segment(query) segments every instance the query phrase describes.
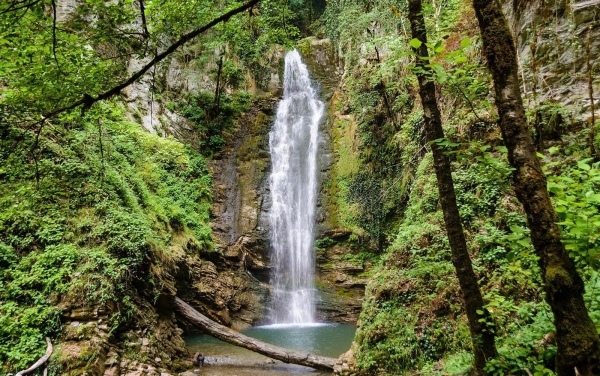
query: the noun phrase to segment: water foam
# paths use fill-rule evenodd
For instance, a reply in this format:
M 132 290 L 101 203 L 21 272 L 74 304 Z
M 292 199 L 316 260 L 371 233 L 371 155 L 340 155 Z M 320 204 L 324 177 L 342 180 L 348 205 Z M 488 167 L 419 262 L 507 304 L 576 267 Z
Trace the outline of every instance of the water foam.
M 317 160 L 319 127 L 324 111 L 324 103 L 319 100 L 317 91 L 313 88 L 307 67 L 301 60 L 300 54 L 295 50 L 287 53 L 285 57 L 284 86 L 283 99 L 279 102 L 273 128 L 269 135 L 269 146 L 271 155 L 272 169 L 269 179 L 269 184 L 272 200 L 272 205 L 269 215 L 271 255 L 272 269 L 270 282 L 273 287 L 273 300 L 269 318 L 273 324 L 304 324 L 315 323 L 314 254 L 314 231 L 317 191 Z

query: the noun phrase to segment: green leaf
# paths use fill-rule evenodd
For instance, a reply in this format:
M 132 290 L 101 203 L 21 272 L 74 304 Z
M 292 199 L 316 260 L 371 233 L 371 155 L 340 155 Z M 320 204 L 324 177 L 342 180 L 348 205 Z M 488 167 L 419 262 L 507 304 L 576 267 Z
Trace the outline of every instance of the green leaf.
M 521 227 L 517 225 L 512 225 L 514 226 L 510 226 L 511 231 L 517 234 L 521 234 L 524 233 L 524 229 Z
M 461 40 L 460 43 L 461 48 L 464 48 L 462 49 L 469 47 L 471 44 L 471 39 L 469 38 L 465 38 Z
M 410 46 L 416 49 L 418 49 L 422 44 L 423 43 L 416 38 L 413 38 L 413 39 L 409 41 Z
M 555 209 L 557 213 L 565 213 L 567 210 L 568 209 L 564 206 L 557 206 Z
M 578 167 L 583 170 L 588 171 L 591 169 L 590 165 L 585 162 L 585 160 L 583 160 L 578 162 Z
M 592 194 L 587 197 L 586 198 L 587 201 L 593 203 L 600 203 L 600 194 L 596 193 L 597 194 Z
M 583 229 L 576 227 L 569 230 L 569 234 L 574 235 L 581 235 L 585 234 L 585 233 L 584 229 Z

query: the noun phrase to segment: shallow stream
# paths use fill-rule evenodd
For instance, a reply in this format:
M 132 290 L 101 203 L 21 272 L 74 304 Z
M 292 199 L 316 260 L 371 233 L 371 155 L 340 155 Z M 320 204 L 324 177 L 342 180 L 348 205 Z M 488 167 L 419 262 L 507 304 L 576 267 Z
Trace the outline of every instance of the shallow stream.
M 256 375 L 265 376 L 306 374 L 315 375 L 330 375 L 331 373 L 302 366 L 286 364 L 266 357 L 243 348 L 231 345 L 207 335 L 196 335 L 186 338 L 186 344 L 191 354 L 202 352 L 206 358 L 204 367 L 199 368 L 198 375 L 209 376 L 252 376 Z M 246 330 L 241 333 L 262 341 L 286 348 L 308 352 L 318 355 L 337 358 L 349 349 L 353 338 L 356 327 L 351 324 L 315 324 L 311 325 L 274 325 L 255 327 Z

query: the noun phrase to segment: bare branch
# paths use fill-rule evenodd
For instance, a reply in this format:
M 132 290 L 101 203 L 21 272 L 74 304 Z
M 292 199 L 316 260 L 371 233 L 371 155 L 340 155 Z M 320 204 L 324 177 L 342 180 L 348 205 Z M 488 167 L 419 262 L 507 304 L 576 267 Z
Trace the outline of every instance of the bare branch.
M 96 97 L 93 97 L 88 94 L 84 94 L 83 98 L 67 106 L 50 112 L 43 115 L 44 118 L 51 118 L 59 114 L 83 105 L 84 110 L 89 108 L 96 102 L 107 99 L 118 94 L 125 88 L 132 84 L 138 79 L 144 75 L 148 70 L 171 54 L 180 47 L 197 36 L 208 30 L 219 23 L 228 21 L 233 16 L 251 8 L 260 2 L 260 0 L 250 0 L 249 2 L 222 15 L 216 18 L 207 24 L 201 27 L 181 36 L 178 40 L 161 53 L 157 55 L 148 63 L 124 82 L 100 94 Z
M 451 85 L 455 88 L 460 92 L 467 102 L 471 108 L 472 112 L 475 116 L 480 122 L 485 122 L 477 113 L 474 106 L 472 102 L 463 91 L 460 87 L 459 85 Z
M 148 38 L 150 35 L 149 31 L 148 31 L 145 13 L 145 9 L 144 2 L 143 0 L 139 0 L 140 10 L 141 17 L 142 21 L 142 24 L 144 32 L 143 34 L 144 38 Z
M 56 51 L 57 43 L 56 30 L 57 11 L 56 4 L 55 0 L 51 1 L 53 12 L 53 24 L 52 28 L 53 44 L 53 56 L 58 68 L 60 68 L 59 65 L 57 58 Z
M 6 9 L 0 11 L 0 15 L 16 11 L 21 9 L 28 8 L 29 8 L 35 5 L 41 1 L 42 0 L 38 0 L 30 1 L 24 0 L 22 1 L 15 1 L 9 5 Z
M 46 352 L 44 356 L 42 357 L 35 363 L 32 366 L 25 370 L 20 371 L 14 376 L 20 376 L 27 375 L 32 373 L 39 368 L 48 361 L 52 353 L 53 349 L 52 343 L 51 342 L 49 338 L 46 338 L 47 346 Z

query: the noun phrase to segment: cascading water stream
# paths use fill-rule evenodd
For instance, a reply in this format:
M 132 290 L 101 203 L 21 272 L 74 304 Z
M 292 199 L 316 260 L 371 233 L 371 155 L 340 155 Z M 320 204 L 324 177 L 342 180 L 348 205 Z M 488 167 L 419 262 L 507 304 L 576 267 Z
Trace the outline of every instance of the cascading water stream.
M 317 159 L 319 126 L 324 110 L 324 103 L 318 100 L 317 91 L 312 87 L 309 73 L 298 52 L 294 50 L 287 53 L 285 57 L 284 84 L 284 97 L 279 103 L 273 128 L 269 135 L 269 145 L 272 163 L 272 169 L 269 180 L 272 204 L 269 216 L 272 271 L 271 276 L 271 283 L 274 289 L 270 318 L 273 324 L 305 324 L 314 322 L 315 307 L 314 278 L 314 230 L 317 190 Z

